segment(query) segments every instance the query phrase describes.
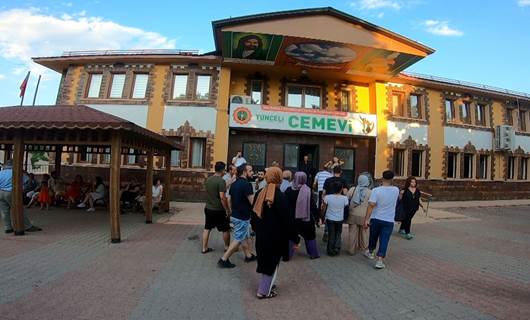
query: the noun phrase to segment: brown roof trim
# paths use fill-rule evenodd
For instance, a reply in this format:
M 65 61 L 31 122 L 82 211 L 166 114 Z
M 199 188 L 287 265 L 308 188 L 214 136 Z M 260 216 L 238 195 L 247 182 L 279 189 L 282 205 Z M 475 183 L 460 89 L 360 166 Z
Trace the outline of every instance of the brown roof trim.
M 441 89 L 452 90 L 458 90 L 472 93 L 485 95 L 499 99 L 513 99 L 530 102 L 530 94 L 479 84 L 444 78 L 433 76 L 410 73 L 403 72 L 391 79 L 392 82 L 423 85 Z
M 220 52 L 220 37 L 217 35 L 220 28 L 229 26 L 238 25 L 262 21 L 273 20 L 303 16 L 324 15 L 329 15 L 353 24 L 360 25 L 369 30 L 380 33 L 395 40 L 403 42 L 419 50 L 426 52 L 427 54 L 431 54 L 435 52 L 434 49 L 399 34 L 343 12 L 331 7 L 317 7 L 319 8 L 314 8 L 291 10 L 266 13 L 250 15 L 218 20 L 212 22 L 213 33 L 217 52 Z

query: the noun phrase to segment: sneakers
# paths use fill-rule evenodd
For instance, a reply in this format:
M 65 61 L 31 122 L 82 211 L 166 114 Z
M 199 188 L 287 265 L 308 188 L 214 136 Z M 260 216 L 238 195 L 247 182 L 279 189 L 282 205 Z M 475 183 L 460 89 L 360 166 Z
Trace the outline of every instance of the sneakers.
M 374 266 L 375 269 L 384 269 L 386 267 L 382 260 L 379 260 L 379 258 Z
M 405 239 L 410 240 L 414 238 L 414 235 L 410 233 L 409 234 L 405 234 Z
M 4 233 L 9 234 L 14 232 L 14 230 L 12 229 L 8 229 L 4 231 L 6 232 Z
M 245 257 L 244 262 L 249 263 L 247 262 L 251 262 L 257 260 L 257 256 L 253 254 L 249 257 Z
M 76 206 L 79 208 L 85 208 L 86 206 L 86 204 L 85 203 L 81 203 Z
M 370 250 L 366 250 L 364 253 L 364 256 L 369 259 L 371 260 L 375 259 L 375 255 L 374 253 L 369 251 Z
M 399 231 L 400 236 L 401 235 L 405 235 L 406 234 L 405 230 L 401 229 Z
M 218 262 L 217 263 L 218 267 L 223 268 L 234 268 L 236 265 L 230 262 L 228 258 L 226 261 L 220 258 Z
M 35 232 L 42 231 L 42 228 L 35 226 L 31 226 L 31 227 L 24 230 L 27 232 Z
M 85 211 L 87 212 L 94 212 L 95 210 L 95 208 L 90 208 Z

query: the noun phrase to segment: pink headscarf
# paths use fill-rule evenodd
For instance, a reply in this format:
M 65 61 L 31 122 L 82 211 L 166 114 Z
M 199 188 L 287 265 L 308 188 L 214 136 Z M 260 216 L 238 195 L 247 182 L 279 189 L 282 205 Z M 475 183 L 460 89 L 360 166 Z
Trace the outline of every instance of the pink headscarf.
M 299 192 L 296 203 L 295 214 L 295 219 L 301 219 L 304 221 L 310 221 L 310 208 L 311 190 L 306 184 L 307 180 L 307 176 L 305 172 L 300 171 L 295 173 L 295 175 L 292 186 L 292 190 L 299 190 Z

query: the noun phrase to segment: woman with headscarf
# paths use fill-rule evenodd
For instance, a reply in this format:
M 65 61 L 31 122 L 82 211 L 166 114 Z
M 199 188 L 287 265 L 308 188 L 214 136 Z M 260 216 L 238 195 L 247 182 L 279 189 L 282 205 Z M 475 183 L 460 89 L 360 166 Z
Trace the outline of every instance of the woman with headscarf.
M 361 173 L 358 178 L 358 182 L 356 187 L 352 188 L 353 190 L 349 206 L 350 213 L 347 222 L 349 227 L 348 238 L 348 254 L 353 255 L 357 252 L 363 252 L 366 248 L 368 241 L 368 231 L 363 227 L 365 215 L 368 204 L 368 200 L 370 196 L 371 192 L 370 188 L 372 184 L 371 177 L 368 173 Z
M 319 254 L 316 241 L 315 222 L 315 218 L 318 214 L 318 210 L 316 205 L 316 201 L 312 195 L 311 189 L 306 185 L 307 179 L 307 175 L 303 172 L 300 171 L 295 173 L 294 179 L 291 187 L 287 188 L 285 192 L 289 203 L 289 212 L 291 219 L 295 221 L 294 228 L 294 233 L 290 243 L 290 257 L 294 254 L 295 248 L 299 248 L 300 236 L 304 238 L 307 253 L 311 259 L 319 258 Z
M 259 299 L 276 297 L 277 293 L 274 284 L 277 275 L 279 263 L 282 258 L 288 259 L 289 251 L 289 238 L 293 234 L 292 227 L 288 212 L 288 203 L 285 194 L 281 192 L 279 188 L 282 180 L 282 170 L 276 167 L 272 167 L 267 169 L 265 176 L 267 185 L 255 194 L 253 206 L 253 213 L 251 222 L 256 235 L 257 268 L 257 272 L 262 274 L 257 293 Z

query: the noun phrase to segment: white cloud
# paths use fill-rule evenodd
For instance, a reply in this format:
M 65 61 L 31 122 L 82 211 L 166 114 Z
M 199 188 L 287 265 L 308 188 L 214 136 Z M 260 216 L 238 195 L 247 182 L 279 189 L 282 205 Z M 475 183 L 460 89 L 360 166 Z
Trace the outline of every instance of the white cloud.
M 6 78 L 7 77 L 3 74 L 0 74 L 0 80 L 2 80 Z
M 431 20 L 427 20 L 422 23 L 425 28 L 426 31 L 433 34 L 443 36 L 461 36 L 465 33 L 457 29 L 449 27 L 448 22 L 449 21 Z
M 126 26 L 98 17 L 88 17 L 84 11 L 72 15 L 64 14 L 60 17 L 41 13 L 38 9 L 32 8 L 30 9 L 14 9 L 0 12 L 0 57 L 12 61 L 20 66 L 13 69 L 13 73 L 23 73 L 28 69 L 42 73 L 44 69 L 31 62 L 31 57 L 60 55 L 63 51 L 109 49 L 128 49 L 155 48 L 170 49 L 175 48 L 176 39 L 170 39 L 158 33 L 146 31 L 139 28 Z M 27 67 L 20 67 L 21 63 Z
M 402 4 L 398 1 L 388 0 L 361 0 L 357 1 L 351 2 L 351 6 L 357 7 L 363 10 L 382 9 L 390 8 L 393 9 L 398 10 L 402 8 Z
M 530 6 L 530 0 L 518 0 L 518 6 L 522 7 L 529 6 Z

